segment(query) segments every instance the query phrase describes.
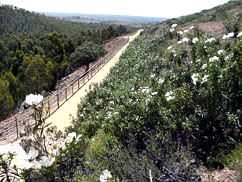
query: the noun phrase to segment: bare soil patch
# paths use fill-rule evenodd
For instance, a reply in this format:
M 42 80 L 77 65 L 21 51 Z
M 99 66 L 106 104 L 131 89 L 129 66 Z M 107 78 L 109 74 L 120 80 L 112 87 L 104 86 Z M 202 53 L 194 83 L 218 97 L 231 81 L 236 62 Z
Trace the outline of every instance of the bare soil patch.
M 238 6 L 238 7 L 232 9 L 227 12 L 231 12 L 230 13 L 242 12 L 242 6 Z
M 205 167 L 202 167 L 201 170 L 202 181 L 205 182 L 235 182 L 237 181 L 237 177 L 238 175 L 236 171 L 231 170 L 227 168 L 225 168 L 221 170 L 216 170 L 210 173 L 206 172 L 205 173 L 206 169 Z
M 218 21 L 216 22 L 212 22 L 200 23 L 199 26 L 200 28 L 209 33 L 213 35 L 214 36 L 222 37 L 226 32 L 226 29 L 222 21 Z
M 217 37 L 221 37 L 226 33 L 226 29 L 222 21 L 213 21 L 209 22 L 201 23 L 198 24 L 199 28 L 200 28 L 204 31 L 212 35 Z M 191 24 L 187 26 L 181 28 L 181 30 L 189 30 L 189 26 L 190 27 L 193 25 Z

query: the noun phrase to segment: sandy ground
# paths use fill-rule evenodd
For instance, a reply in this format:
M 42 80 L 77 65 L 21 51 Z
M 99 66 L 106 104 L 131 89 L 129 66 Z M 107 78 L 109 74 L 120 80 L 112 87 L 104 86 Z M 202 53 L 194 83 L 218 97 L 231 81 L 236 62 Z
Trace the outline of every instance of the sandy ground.
M 71 126 L 73 119 L 76 119 L 78 107 L 77 106 L 80 102 L 81 98 L 85 97 L 89 89 L 90 85 L 97 83 L 99 84 L 101 82 L 106 78 L 109 73 L 110 69 L 119 61 L 119 58 L 125 50 L 129 44 L 131 42 L 138 36 L 142 30 L 139 30 L 136 34 L 129 36 L 129 41 L 105 66 L 95 75 L 91 78 L 89 82 L 88 82 L 74 95 L 63 105 L 54 113 L 47 119 L 47 123 L 52 123 L 52 125 L 56 125 L 58 130 L 63 131 L 64 131 L 66 127 Z

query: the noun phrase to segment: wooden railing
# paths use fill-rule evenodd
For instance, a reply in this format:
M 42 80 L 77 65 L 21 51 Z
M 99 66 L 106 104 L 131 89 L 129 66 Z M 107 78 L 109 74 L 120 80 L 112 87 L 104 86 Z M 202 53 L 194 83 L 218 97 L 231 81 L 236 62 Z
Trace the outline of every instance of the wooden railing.
M 64 87 L 57 90 L 57 93 L 50 95 L 43 99 L 42 103 L 43 103 L 45 107 L 49 108 L 49 116 L 51 115 L 57 110 L 69 99 L 89 81 L 104 65 L 112 59 L 115 55 L 129 40 L 129 38 L 126 38 L 125 40 L 115 47 L 104 57 L 94 65 L 91 68 Z M 3 143 L 6 141 L 8 142 L 12 142 L 18 139 L 19 137 L 19 131 L 23 130 L 24 126 L 28 123 L 32 123 L 33 121 L 33 117 L 32 119 L 33 112 L 34 112 L 32 108 L 28 108 L 28 109 L 21 112 L 5 120 L 1 121 L 0 126 L 0 142 Z

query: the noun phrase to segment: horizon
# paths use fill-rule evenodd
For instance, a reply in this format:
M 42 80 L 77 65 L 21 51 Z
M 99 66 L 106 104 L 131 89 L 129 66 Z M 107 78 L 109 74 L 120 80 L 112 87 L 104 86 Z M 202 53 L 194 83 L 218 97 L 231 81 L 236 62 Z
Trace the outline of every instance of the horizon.
M 176 0 L 163 1 L 157 0 L 150 0 L 148 3 L 144 2 L 124 0 L 118 5 L 113 3 L 113 1 L 109 0 L 97 1 L 99 0 L 92 0 L 81 2 L 74 0 L 69 0 L 68 3 L 60 2 L 56 0 L 49 1 L 47 0 L 37 1 L 37 2 L 26 0 L 21 0 L 21 2 L 18 0 L 1 0 L 0 4 L 5 5 L 10 5 L 27 10 L 32 12 L 43 13 L 64 13 L 87 14 L 110 15 L 136 16 L 141 17 L 164 18 L 175 18 L 199 12 L 203 10 L 209 9 L 214 7 L 228 2 L 230 0 L 198 0 L 194 2 L 194 0 L 182 0 L 184 1 Z
M 99 14 L 95 13 L 83 13 L 67 12 L 35 12 L 37 13 L 41 13 L 46 14 L 44 13 L 55 14 L 64 14 L 62 15 L 66 14 L 81 15 L 95 15 L 110 16 L 123 16 L 138 17 L 153 18 L 157 18 L 161 19 L 166 18 L 164 19 L 169 19 L 171 18 L 161 17 L 157 17 L 145 16 L 139 15 L 141 16 L 137 15 L 128 15 L 112 14 L 105 14 L 97 13 Z

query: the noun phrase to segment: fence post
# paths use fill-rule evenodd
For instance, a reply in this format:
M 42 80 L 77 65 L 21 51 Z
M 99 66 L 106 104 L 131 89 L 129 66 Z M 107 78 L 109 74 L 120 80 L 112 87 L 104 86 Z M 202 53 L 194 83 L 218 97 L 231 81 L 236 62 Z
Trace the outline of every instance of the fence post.
M 49 115 L 50 117 L 50 111 L 51 113 L 50 108 L 50 101 L 48 97 L 48 105 Z
M 65 89 L 65 93 L 66 101 L 68 97 L 67 92 L 67 86 Z
M 57 105 L 59 109 L 59 91 L 57 94 Z
M 19 137 L 18 132 L 18 125 L 17 121 L 18 123 L 17 118 L 15 115 L 15 119 L 16 129 L 17 139 Z

